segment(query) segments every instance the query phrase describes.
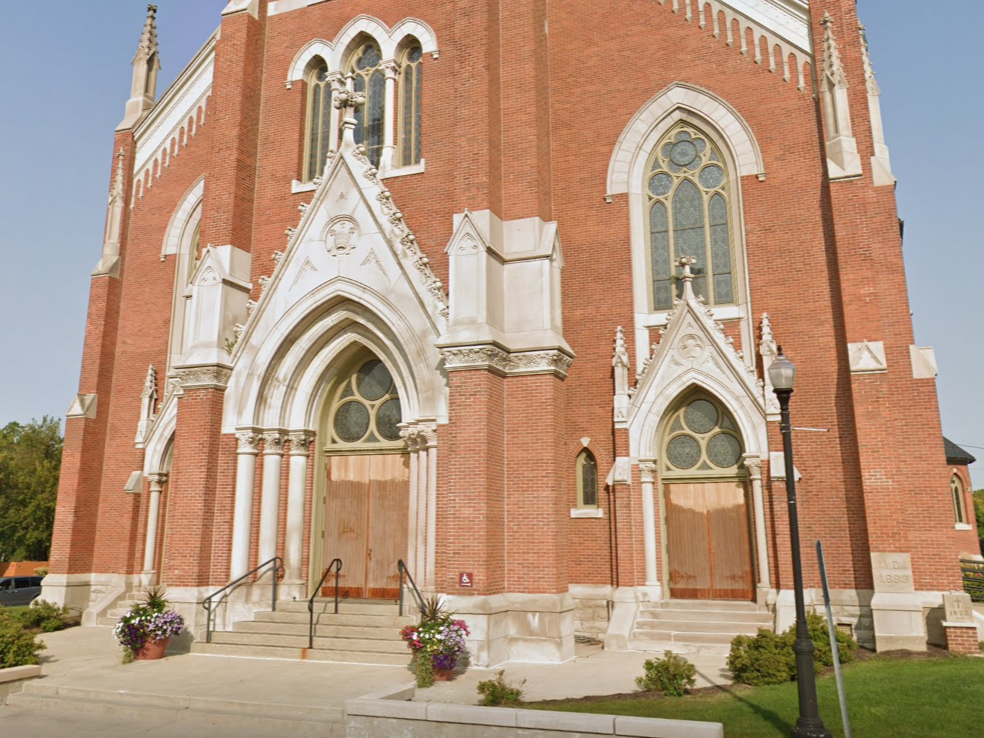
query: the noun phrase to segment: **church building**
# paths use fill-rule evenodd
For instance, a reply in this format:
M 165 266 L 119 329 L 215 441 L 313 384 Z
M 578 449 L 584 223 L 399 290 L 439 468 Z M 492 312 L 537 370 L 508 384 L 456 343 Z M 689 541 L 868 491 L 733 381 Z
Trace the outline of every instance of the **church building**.
M 398 614 L 396 600 L 439 594 L 469 623 L 472 664 L 569 660 L 580 635 L 620 650 L 725 648 L 735 633 L 788 628 L 794 617 L 791 545 L 779 407 L 768 372 L 781 347 L 798 371 L 791 406 L 807 603 L 823 604 L 814 541 L 822 540 L 836 619 L 863 644 L 880 650 L 945 644 L 943 594 L 961 588 L 960 559 L 980 554 L 964 453 L 943 447 L 932 349 L 914 345 L 889 149 L 883 131 L 878 84 L 854 0 L 415 0 L 231 0 L 216 15 L 217 30 L 162 95 L 155 6 L 149 6 L 110 168 L 105 240 L 92 279 L 79 391 L 69 410 L 46 599 L 84 609 L 85 623 L 108 622 L 141 588 L 163 584 L 202 648 L 372 661 L 378 652 L 407 659 L 396 629 L 386 633 L 396 650 L 363 641 L 278 635 L 257 626 L 271 611 L 307 614 L 308 599 L 331 616 L 338 574 L 339 613 Z M 205 599 L 240 577 L 206 624 Z

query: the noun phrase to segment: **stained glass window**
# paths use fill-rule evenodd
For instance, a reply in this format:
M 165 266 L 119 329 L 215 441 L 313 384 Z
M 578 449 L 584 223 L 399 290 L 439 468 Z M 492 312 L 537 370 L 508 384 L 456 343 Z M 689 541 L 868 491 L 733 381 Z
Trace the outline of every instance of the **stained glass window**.
M 355 142 L 364 146 L 369 160 L 375 167 L 379 167 L 384 140 L 385 114 L 385 78 L 380 66 L 382 60 L 379 48 L 373 43 L 368 43 L 357 52 L 350 69 L 354 91 L 366 93 L 366 103 L 355 111 L 356 127 L 354 132 Z
M 589 508 L 598 506 L 598 476 L 597 465 L 594 455 L 585 448 L 578 457 L 576 466 L 577 472 L 578 507 Z
M 963 485 L 958 475 L 954 474 L 951 478 L 951 483 L 950 485 L 956 523 L 964 525 L 967 521 L 966 511 L 964 501 L 964 490 Z
M 698 472 L 721 475 L 736 473 L 742 458 L 743 446 L 733 418 L 712 399 L 697 396 L 671 415 L 665 437 L 663 471 L 670 474 L 693 475 Z
M 362 446 L 383 444 L 390 446 L 400 441 L 400 430 L 399 425 L 402 421 L 402 411 L 397 389 L 390 372 L 384 363 L 376 359 L 363 362 L 345 378 L 335 393 L 335 402 L 331 417 L 331 436 L 333 444 L 356 445 Z
M 330 143 L 332 96 L 331 86 L 328 80 L 328 67 L 323 63 L 314 69 L 308 80 L 309 97 L 307 151 L 305 170 L 305 180 L 309 181 L 322 174 Z
M 410 48 L 404 56 L 401 74 L 401 84 L 400 88 L 402 125 L 401 130 L 401 162 L 403 166 L 418 164 L 421 160 L 421 112 L 422 90 L 422 48 L 415 45 Z
M 650 168 L 646 187 L 649 212 L 649 253 L 652 290 L 651 303 L 654 310 L 672 309 L 674 296 L 679 297 L 682 289 L 678 268 L 672 265 L 682 256 L 692 256 L 698 261 L 691 267 L 695 276 L 694 291 L 710 305 L 726 305 L 735 303 L 734 264 L 729 207 L 728 176 L 720 153 L 704 134 L 684 123 L 669 132 L 657 149 Z

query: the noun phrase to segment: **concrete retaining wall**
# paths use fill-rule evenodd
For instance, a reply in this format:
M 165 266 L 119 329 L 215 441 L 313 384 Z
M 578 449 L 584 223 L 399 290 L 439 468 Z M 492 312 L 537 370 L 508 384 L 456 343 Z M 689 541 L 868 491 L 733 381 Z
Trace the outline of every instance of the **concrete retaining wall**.
M 0 669 L 0 706 L 6 706 L 9 695 L 21 692 L 26 682 L 41 676 L 41 665 L 30 665 Z

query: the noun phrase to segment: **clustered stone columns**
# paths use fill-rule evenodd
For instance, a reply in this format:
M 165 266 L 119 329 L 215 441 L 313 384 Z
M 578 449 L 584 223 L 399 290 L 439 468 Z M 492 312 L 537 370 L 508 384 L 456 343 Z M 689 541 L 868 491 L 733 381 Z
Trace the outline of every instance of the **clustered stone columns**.
M 760 591 L 771 589 L 769 561 L 769 552 L 766 534 L 766 521 L 763 497 L 762 474 L 762 464 L 761 459 L 753 455 L 745 455 L 744 460 L 744 467 L 748 470 L 752 491 L 756 546 L 756 553 L 759 580 L 758 587 Z
M 642 505 L 645 559 L 645 578 L 647 586 L 659 586 L 659 579 L 657 565 L 657 547 L 655 497 L 654 491 L 657 467 L 653 461 L 642 461 L 640 465 L 642 488 Z
M 251 430 L 236 433 L 238 443 L 232 548 L 230 578 L 235 579 L 245 574 L 249 569 L 249 558 L 254 487 L 254 476 L 260 436 Z
M 279 517 L 280 486 L 282 462 L 286 437 L 281 431 L 268 431 L 263 434 L 264 453 L 261 510 L 258 564 L 269 560 L 277 555 L 277 540 Z
M 437 467 L 437 445 L 436 424 L 422 423 L 402 429 L 400 434 L 406 441 L 410 457 L 410 488 L 407 566 L 418 586 L 431 591 L 435 586 Z
M 330 151 L 334 152 L 338 150 L 339 146 L 339 134 L 341 118 L 340 110 L 333 105 L 330 112 L 331 118 L 330 122 L 329 145 Z M 328 79 L 332 92 L 333 98 L 346 87 L 345 76 L 339 72 L 329 74 Z M 320 166 L 324 167 L 324 162 L 320 162 Z
M 290 432 L 289 470 L 285 550 L 285 583 L 298 586 L 302 581 L 303 533 L 306 512 L 305 508 L 307 471 L 310 446 L 314 439 L 314 434 L 307 431 Z
M 166 473 L 149 474 L 150 490 L 150 497 L 147 522 L 143 569 L 145 574 L 154 573 L 157 545 L 161 498 L 163 489 L 168 477 Z
M 385 73 L 385 85 L 384 92 L 385 102 L 384 107 L 387 117 L 387 122 L 384 126 L 384 142 L 380 165 L 380 170 L 384 173 L 390 170 L 394 167 L 396 145 L 395 144 L 395 126 L 392 121 L 400 119 L 394 115 L 396 94 L 395 96 L 396 83 L 399 67 L 395 61 L 390 60 L 380 63 L 380 69 Z

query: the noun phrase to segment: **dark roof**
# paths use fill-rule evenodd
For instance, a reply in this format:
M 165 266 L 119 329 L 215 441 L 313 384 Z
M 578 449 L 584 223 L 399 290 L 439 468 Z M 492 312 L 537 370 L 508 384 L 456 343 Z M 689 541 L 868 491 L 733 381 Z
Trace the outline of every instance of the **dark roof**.
M 967 465 L 975 462 L 976 458 L 968 452 L 945 437 L 943 437 L 947 464 L 952 465 Z

